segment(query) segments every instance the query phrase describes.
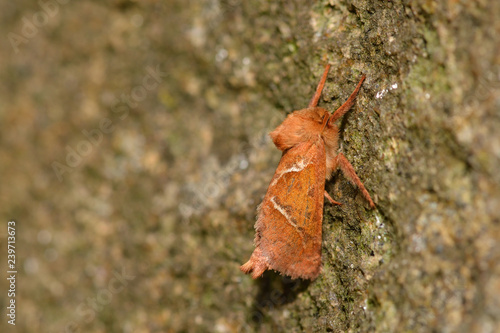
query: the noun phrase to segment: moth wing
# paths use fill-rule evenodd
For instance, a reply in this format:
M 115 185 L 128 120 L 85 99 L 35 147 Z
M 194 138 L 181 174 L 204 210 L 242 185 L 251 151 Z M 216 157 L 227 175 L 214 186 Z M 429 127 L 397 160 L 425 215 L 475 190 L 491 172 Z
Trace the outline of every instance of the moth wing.
M 255 226 L 256 232 L 255 244 L 256 248 L 249 262 L 242 266 L 242 270 L 246 272 L 253 271 L 252 277 L 258 277 L 267 269 L 272 269 L 295 278 L 315 279 L 321 271 L 321 248 L 326 159 L 323 139 L 319 138 L 301 143 L 285 152 L 282 156 L 280 162 L 259 210 L 258 218 Z

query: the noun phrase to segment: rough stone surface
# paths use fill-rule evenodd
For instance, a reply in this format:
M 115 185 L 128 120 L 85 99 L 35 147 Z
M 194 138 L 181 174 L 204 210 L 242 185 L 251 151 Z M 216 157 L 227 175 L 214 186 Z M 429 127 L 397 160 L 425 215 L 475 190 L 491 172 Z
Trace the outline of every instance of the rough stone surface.
M 500 332 L 500 140 L 500 2 L 496 1 L 293 1 L 234 0 L 69 2 L 20 0 L 0 4 L 3 37 L 0 42 L 0 121 L 3 127 L 0 137 L 0 209 L 5 237 L 8 219 L 17 220 L 17 332 L 384 332 Z M 333 111 L 349 96 L 363 72 L 367 77 L 354 108 L 341 121 L 342 148 L 378 206 L 371 211 L 357 190 L 339 174 L 326 187 L 342 207 L 325 205 L 323 232 L 323 273 L 314 282 L 294 281 L 270 271 L 255 282 L 237 270 L 253 250 L 255 212 L 281 155 L 266 136 L 290 111 L 306 107 L 326 63 L 333 65 L 319 105 Z M 4 236 L 0 240 L 3 257 L 7 256 Z M 0 290 L 7 290 L 7 280 L 0 279 Z M 7 296 L 0 296 L 0 305 L 5 308 Z M 11 328 L 3 317 L 0 329 Z

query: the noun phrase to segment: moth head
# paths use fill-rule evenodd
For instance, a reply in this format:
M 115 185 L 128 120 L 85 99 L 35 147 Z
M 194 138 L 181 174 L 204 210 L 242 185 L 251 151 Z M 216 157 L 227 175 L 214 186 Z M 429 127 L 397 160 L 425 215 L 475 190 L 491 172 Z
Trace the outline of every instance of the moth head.
M 307 141 L 318 136 L 318 134 L 321 134 L 325 126 L 327 120 L 330 115 L 328 111 L 319 107 L 313 107 L 292 112 L 275 130 L 270 133 L 270 136 L 277 148 L 283 151 L 292 147 L 302 142 Z

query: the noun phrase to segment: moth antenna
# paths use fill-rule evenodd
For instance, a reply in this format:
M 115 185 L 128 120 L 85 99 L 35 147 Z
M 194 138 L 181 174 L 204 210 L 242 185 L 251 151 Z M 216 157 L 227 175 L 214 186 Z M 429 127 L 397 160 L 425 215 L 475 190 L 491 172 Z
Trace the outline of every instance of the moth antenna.
M 327 115 L 329 114 L 325 115 L 323 120 L 322 123 L 322 129 L 320 133 L 321 133 L 322 136 L 324 131 L 326 127 L 326 126 L 328 123 L 329 115 Z
M 318 85 L 315 93 L 308 106 L 309 108 L 314 107 L 316 107 L 320 98 L 321 94 L 327 78 L 330 67 L 330 63 L 325 66 L 325 69 L 321 79 Z
M 335 111 L 330 117 L 329 123 L 333 123 L 334 122 L 344 115 L 353 105 L 356 97 L 360 89 L 362 84 L 366 77 L 367 76 L 363 75 L 359 82 L 357 86 L 346 102 Z

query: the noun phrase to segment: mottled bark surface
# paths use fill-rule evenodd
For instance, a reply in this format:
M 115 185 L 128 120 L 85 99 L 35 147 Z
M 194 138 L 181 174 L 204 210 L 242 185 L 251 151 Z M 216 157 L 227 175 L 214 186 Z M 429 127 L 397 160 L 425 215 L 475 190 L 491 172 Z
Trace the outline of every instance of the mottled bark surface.
M 6 236 L 7 220 L 17 220 L 18 278 L 16 331 L 21 332 L 234 332 L 347 332 L 500 332 L 500 19 L 499 1 L 311 1 L 182 1 L 36 2 L 24 0 L 0 4 L 2 35 L 0 42 L 0 120 L 2 124 L 0 162 L 1 235 Z M 314 282 L 292 281 L 269 271 L 256 282 L 237 269 L 253 251 L 255 213 L 281 156 L 266 135 L 292 111 L 306 107 L 326 63 L 333 65 L 319 105 L 333 112 L 348 97 L 362 74 L 367 76 L 354 107 L 341 122 L 341 150 L 353 165 L 378 207 L 371 211 L 357 190 L 338 172 L 326 189 L 342 206 L 325 205 L 323 231 L 323 273 Z M 6 279 L 0 279 L 0 306 L 7 307 Z M 6 241 L 1 237 L 2 271 L 6 272 Z M 4 315 L 0 329 L 12 329 Z

